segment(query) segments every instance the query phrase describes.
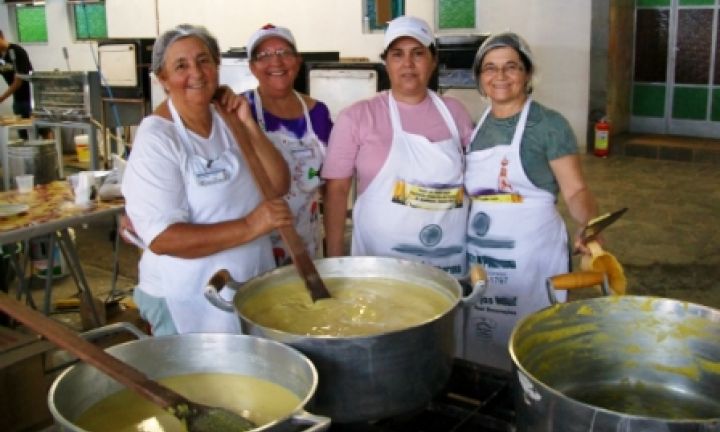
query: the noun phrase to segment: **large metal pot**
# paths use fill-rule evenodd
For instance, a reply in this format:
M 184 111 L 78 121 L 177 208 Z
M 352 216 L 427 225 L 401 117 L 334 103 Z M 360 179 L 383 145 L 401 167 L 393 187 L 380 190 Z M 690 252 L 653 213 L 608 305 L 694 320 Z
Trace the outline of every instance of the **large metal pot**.
M 614 296 L 557 304 L 528 316 L 517 324 L 511 336 L 510 348 L 516 387 L 516 406 L 519 431 L 546 431 L 701 432 L 720 431 L 720 311 L 691 303 L 654 297 Z
M 307 413 L 304 408 L 312 398 L 317 385 L 317 373 L 311 362 L 299 352 L 283 344 L 251 336 L 227 334 L 186 334 L 148 338 L 110 347 L 107 351 L 121 360 L 132 365 L 153 379 L 193 373 L 232 373 L 260 378 L 279 384 L 296 394 L 302 400 L 292 415 L 254 429 L 254 431 L 297 431 L 300 424 L 308 426 L 307 431 L 321 431 L 328 428 L 329 419 Z M 120 384 L 89 365 L 81 363 L 66 370 L 54 381 L 48 395 L 49 408 L 57 424 L 65 431 L 85 431 L 72 422 L 93 404 L 124 388 Z
M 326 278 L 342 277 L 349 278 L 389 278 L 421 285 L 447 295 L 453 306 L 444 314 L 420 325 L 396 331 L 363 337 L 336 337 L 296 335 L 261 326 L 240 315 L 243 331 L 249 334 L 265 337 L 292 345 L 308 356 L 318 369 L 320 381 L 311 410 L 332 418 L 333 422 L 347 423 L 372 420 L 407 412 L 425 405 L 441 390 L 449 377 L 454 351 L 454 321 L 461 302 L 472 302 L 476 295 L 477 288 L 467 297 L 463 299 L 461 286 L 456 279 L 444 272 L 428 265 L 394 258 L 372 257 L 340 257 L 315 260 L 315 264 L 321 277 Z M 296 269 L 289 265 L 264 274 L 245 283 L 234 297 L 235 310 L 241 310 L 246 300 L 264 289 L 293 280 L 298 280 Z M 219 300 L 215 295 L 213 303 Z

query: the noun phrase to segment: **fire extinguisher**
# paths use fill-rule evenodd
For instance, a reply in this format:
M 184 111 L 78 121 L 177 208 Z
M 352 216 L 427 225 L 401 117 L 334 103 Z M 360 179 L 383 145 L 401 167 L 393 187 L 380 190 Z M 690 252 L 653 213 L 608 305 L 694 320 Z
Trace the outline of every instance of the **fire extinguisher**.
M 604 116 L 595 125 L 594 155 L 598 157 L 607 157 L 609 153 L 609 136 L 610 126 L 608 122 Z

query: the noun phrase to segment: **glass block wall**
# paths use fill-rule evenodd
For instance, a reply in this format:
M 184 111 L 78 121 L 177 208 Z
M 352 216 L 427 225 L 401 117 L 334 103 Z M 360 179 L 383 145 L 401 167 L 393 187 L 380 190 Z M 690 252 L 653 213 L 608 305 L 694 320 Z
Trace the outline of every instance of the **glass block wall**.
M 73 9 L 74 13 L 75 23 L 76 39 L 80 40 L 85 39 L 98 39 L 107 37 L 107 26 L 105 4 L 76 4 Z
M 475 7 L 476 3 L 475 0 L 437 0 L 438 21 L 440 29 L 468 28 L 475 29 Z
M 19 6 L 15 9 L 19 42 L 21 43 L 44 42 L 48 41 L 45 6 Z

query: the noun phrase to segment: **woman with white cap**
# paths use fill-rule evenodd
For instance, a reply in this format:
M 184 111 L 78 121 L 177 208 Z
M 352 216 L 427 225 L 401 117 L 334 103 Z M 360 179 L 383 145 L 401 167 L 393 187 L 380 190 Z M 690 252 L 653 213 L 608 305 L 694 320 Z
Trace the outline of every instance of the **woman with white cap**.
M 322 174 L 326 181 L 325 227 L 329 257 L 344 255 L 344 235 L 348 196 L 353 176 L 356 175 L 358 196 L 353 209 L 352 255 L 394 256 L 434 265 L 457 277 L 466 274 L 465 229 L 468 205 L 463 193 L 463 147 L 467 144 L 473 124 L 465 108 L 455 99 L 439 96 L 427 87 L 437 64 L 437 53 L 432 32 L 425 21 L 411 16 L 402 16 L 391 21 L 385 34 L 383 58 L 392 88 L 370 99 L 358 102 L 341 112 L 333 129 Z
M 506 369 L 510 368 L 507 345 L 512 328 L 520 318 L 549 305 L 544 282 L 546 277 L 569 271 L 568 237 L 565 225 L 555 206 L 558 193 L 562 194 L 572 217 L 581 227 L 597 214 L 597 205 L 583 178 L 576 139 L 566 119 L 561 114 L 531 100 L 532 78 L 535 71 L 532 54 L 526 42 L 515 33 L 501 33 L 490 37 L 481 45 L 474 60 L 473 69 L 481 94 L 489 99 L 490 105 L 479 120 L 466 156 L 465 187 L 472 201 L 468 225 L 468 254 L 470 264 L 481 263 L 488 274 L 488 288 L 481 302 L 473 308 L 466 334 L 466 356 L 471 360 Z M 586 251 L 578 236 L 574 241 L 577 249 Z
M 136 233 L 146 246 L 140 262 L 139 283 L 133 295 L 141 314 L 149 322 L 155 335 L 197 332 L 240 332 L 237 314 L 222 311 L 211 305 L 202 295 L 211 276 L 220 269 L 227 269 L 233 278 L 242 282 L 274 267 L 269 232 L 278 227 L 292 225 L 292 215 L 283 197 L 289 187 L 289 173 L 283 157 L 267 139 L 252 118 L 247 102 L 240 98 L 234 100 L 235 110 L 226 110 L 239 118 L 245 138 L 251 142 L 277 193 L 274 199 L 263 201 L 233 135 L 218 111 L 212 103 L 218 87 L 220 53 L 217 42 L 204 28 L 183 24 L 165 32 L 154 43 L 152 58 L 152 68 L 169 97 L 140 123 L 123 179 L 122 191 L 126 201 L 126 210 Z
M 325 104 L 294 90 L 294 83 L 300 69 L 302 59 L 297 51 L 295 39 L 289 29 L 268 24 L 252 34 L 246 46 L 252 72 L 259 84 L 257 88 L 243 94 L 250 104 L 253 116 L 272 143 L 279 149 L 289 166 L 291 177 L 290 191 L 285 197 L 293 213 L 296 229 L 305 242 L 310 257 L 319 256 L 322 240 L 319 213 L 319 202 L 322 183 L 319 175 L 332 125 L 329 110 Z M 291 258 L 288 249 L 275 230 L 271 235 L 275 260 L 278 266 L 288 264 Z

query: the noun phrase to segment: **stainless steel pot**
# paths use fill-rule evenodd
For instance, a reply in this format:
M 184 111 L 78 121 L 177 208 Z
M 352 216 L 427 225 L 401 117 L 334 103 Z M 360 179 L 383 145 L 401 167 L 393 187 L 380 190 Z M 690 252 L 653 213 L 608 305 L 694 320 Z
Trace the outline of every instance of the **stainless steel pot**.
M 276 383 L 295 393 L 302 400 L 291 416 L 257 427 L 253 431 L 297 431 L 300 424 L 308 427 L 306 431 L 325 431 L 330 423 L 329 418 L 311 415 L 303 409 L 312 398 L 317 385 L 317 373 L 311 362 L 299 352 L 283 344 L 250 336 L 226 334 L 186 334 L 148 338 L 111 347 L 106 351 L 139 369 L 153 379 L 193 373 L 231 373 L 252 376 Z M 49 408 L 56 422 L 64 431 L 85 431 L 72 422 L 95 403 L 123 388 L 120 384 L 87 364 L 78 364 L 63 372 L 53 383 L 48 395 Z
M 546 431 L 701 432 L 720 431 L 720 311 L 687 302 L 654 297 L 614 296 L 557 304 L 528 316 L 517 324 L 510 338 L 510 350 L 516 387 L 516 406 L 519 431 Z
M 261 326 L 240 315 L 243 330 L 247 333 L 283 342 L 296 347 L 310 358 L 318 369 L 320 380 L 312 410 L 332 418 L 333 422 L 347 423 L 372 420 L 407 412 L 425 405 L 441 390 L 449 377 L 454 351 L 454 331 L 455 319 L 461 303 L 472 303 L 481 289 L 477 285 L 469 296 L 463 298 L 461 286 L 456 279 L 441 270 L 419 263 L 394 258 L 372 257 L 344 257 L 314 260 L 319 274 L 324 278 L 342 277 L 351 278 L 391 278 L 424 286 L 446 295 L 452 301 L 452 307 L 444 314 L 420 325 L 392 332 L 363 337 L 300 336 Z M 299 280 L 295 267 L 286 266 L 264 274 L 245 283 L 238 291 L 234 299 L 235 310 L 241 310 L 245 301 L 263 289 L 292 280 Z M 216 305 L 222 306 L 217 295 L 210 295 Z

